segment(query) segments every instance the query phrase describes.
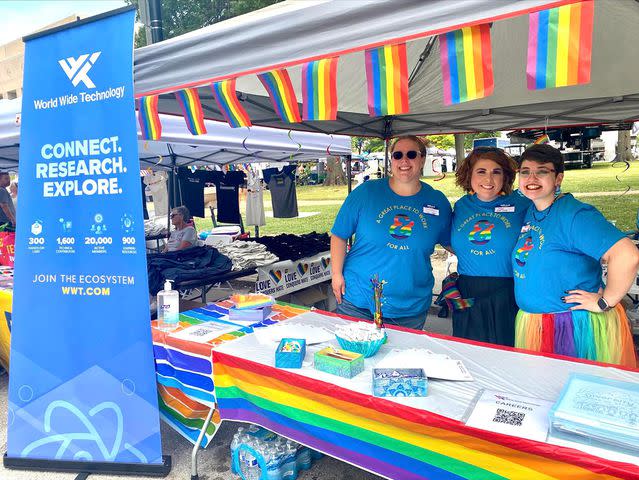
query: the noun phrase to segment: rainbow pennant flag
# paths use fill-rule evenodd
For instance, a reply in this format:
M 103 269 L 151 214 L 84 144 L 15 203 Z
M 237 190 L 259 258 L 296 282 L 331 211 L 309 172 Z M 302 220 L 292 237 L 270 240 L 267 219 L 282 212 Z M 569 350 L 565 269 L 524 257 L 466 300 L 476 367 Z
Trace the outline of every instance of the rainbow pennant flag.
M 590 82 L 594 4 L 593 0 L 588 0 L 578 3 L 570 4 L 530 14 L 527 61 L 527 85 L 530 90 L 585 84 Z
M 337 116 L 337 93 L 336 82 L 338 57 L 333 57 L 310 62 L 304 65 L 302 71 L 303 116 L 303 120 L 336 120 Z
M 439 40 L 445 105 L 451 105 L 482 98 L 492 95 L 494 87 L 490 27 L 489 23 L 465 28 L 439 35 Z
M 395 115 L 409 112 L 408 77 L 405 43 L 395 45 L 387 45 L 365 51 L 366 74 L 368 89 L 368 109 L 371 116 Z
M 138 99 L 138 119 L 141 132 L 141 136 L 143 140 L 160 140 L 162 129 L 158 111 L 158 95 L 152 95 L 150 96 L 145 96 Z
M 257 75 L 266 89 L 272 102 L 274 108 L 279 117 L 285 122 L 292 123 L 297 123 L 301 121 L 297 100 L 287 70 L 283 69 L 268 72 Z
M 197 88 L 190 88 L 176 92 L 175 91 L 175 96 L 181 109 L 186 122 L 187 127 L 193 135 L 197 135 L 206 134 L 207 132 L 204 122 L 204 118 L 198 92 Z
M 249 127 L 252 125 L 251 121 L 246 111 L 241 105 L 236 93 L 236 79 L 233 78 L 213 83 L 211 86 L 215 99 L 219 109 L 228 123 L 232 128 Z
M 534 143 L 536 145 L 548 143 L 550 140 L 549 136 L 546 133 L 535 140 Z

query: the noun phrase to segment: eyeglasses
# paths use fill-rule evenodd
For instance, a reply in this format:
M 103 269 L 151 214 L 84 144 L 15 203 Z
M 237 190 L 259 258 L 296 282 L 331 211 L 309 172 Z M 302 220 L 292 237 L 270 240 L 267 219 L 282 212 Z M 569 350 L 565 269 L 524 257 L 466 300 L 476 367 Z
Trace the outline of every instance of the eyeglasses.
M 536 170 L 531 170 L 526 168 L 519 170 L 519 174 L 521 178 L 525 178 L 526 179 L 533 175 L 539 179 L 543 179 L 547 177 L 551 172 L 555 172 L 557 170 L 543 168 Z
M 395 160 L 401 160 L 404 156 L 405 155 L 408 159 L 413 160 L 417 158 L 420 153 L 420 152 L 413 150 L 412 150 L 405 152 L 406 153 L 399 151 L 394 151 L 392 154 L 392 158 Z

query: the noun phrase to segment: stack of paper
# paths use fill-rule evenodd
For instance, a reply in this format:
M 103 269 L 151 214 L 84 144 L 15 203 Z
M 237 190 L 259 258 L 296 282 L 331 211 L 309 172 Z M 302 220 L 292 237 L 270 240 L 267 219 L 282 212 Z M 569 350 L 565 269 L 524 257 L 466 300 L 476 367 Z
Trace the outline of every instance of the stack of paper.
M 639 451 L 639 384 L 583 374 L 571 374 L 558 400 L 550 412 L 550 424 L 553 435 L 588 444 L 606 445 L 610 448 Z
M 426 349 L 407 349 L 403 350 L 395 349 L 389 352 L 376 366 L 378 368 L 419 368 L 423 369 L 427 377 L 440 379 L 462 381 L 472 381 L 473 377 L 467 369 L 461 360 L 452 359 L 446 355 L 440 354 L 436 354 Z

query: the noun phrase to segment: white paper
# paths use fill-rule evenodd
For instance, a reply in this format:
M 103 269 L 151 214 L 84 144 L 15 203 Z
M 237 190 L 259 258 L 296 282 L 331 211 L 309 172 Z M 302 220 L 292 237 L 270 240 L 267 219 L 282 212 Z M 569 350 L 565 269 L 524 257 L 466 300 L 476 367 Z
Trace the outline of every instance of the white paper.
M 421 349 L 409 349 L 403 350 L 393 349 L 375 366 L 378 368 L 422 368 L 428 378 L 433 378 L 457 381 L 472 381 L 473 377 L 467 369 L 461 360 L 449 358 L 446 354 L 435 354 L 429 350 Z
M 255 329 L 254 334 L 259 343 L 264 344 L 269 344 L 274 342 L 278 342 L 283 338 L 300 338 L 306 340 L 307 345 L 310 345 L 330 341 L 335 339 L 335 334 L 321 327 L 316 327 L 309 325 L 292 323 L 288 321 L 281 323 L 264 328 Z
M 169 337 L 199 343 L 206 343 L 226 333 L 237 331 L 240 327 L 214 322 L 207 322 L 201 324 L 193 325 L 177 332 L 169 335 Z
M 539 441 L 546 441 L 549 427 L 548 414 L 554 402 L 520 395 L 503 393 L 492 390 L 483 390 L 473 410 L 466 423 L 467 426 L 523 438 Z

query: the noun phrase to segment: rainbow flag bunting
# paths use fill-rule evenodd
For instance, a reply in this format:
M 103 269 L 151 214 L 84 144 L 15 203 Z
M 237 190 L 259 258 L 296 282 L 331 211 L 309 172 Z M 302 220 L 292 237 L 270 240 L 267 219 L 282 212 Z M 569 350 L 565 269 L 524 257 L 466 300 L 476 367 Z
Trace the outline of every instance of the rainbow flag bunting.
M 451 105 L 486 97 L 492 95 L 494 87 L 490 30 L 490 24 L 484 24 L 464 28 L 443 34 L 439 36 L 440 53 L 442 70 L 444 97 L 444 105 Z
M 337 116 L 337 90 L 336 86 L 338 57 L 333 57 L 310 62 L 304 65 L 302 71 L 303 116 L 303 120 L 336 120 Z
M 406 47 L 404 43 L 396 45 L 387 45 L 365 51 L 366 74 L 368 89 L 368 109 L 371 116 L 395 115 L 409 112 L 408 77 L 406 54 Z
M 246 111 L 241 105 L 236 93 L 235 78 L 213 83 L 211 87 L 218 107 L 228 123 L 232 128 L 249 127 L 252 125 L 251 121 Z
M 590 83 L 594 4 L 592 0 L 579 2 L 529 14 L 529 29 L 527 63 L 527 85 L 530 90 L 585 84 Z
M 138 119 L 143 140 L 160 140 L 162 128 L 158 111 L 158 96 L 153 95 L 151 96 L 145 96 L 138 99 Z
M 175 91 L 175 96 L 181 109 L 186 122 L 187 127 L 193 135 L 197 135 L 206 134 L 207 132 L 204 122 L 204 118 L 198 92 L 197 88 L 190 88 L 176 92 Z
M 285 122 L 292 123 L 297 123 L 301 121 L 297 100 L 287 70 L 280 69 L 257 75 L 266 89 L 272 102 L 274 108 L 279 117 Z

